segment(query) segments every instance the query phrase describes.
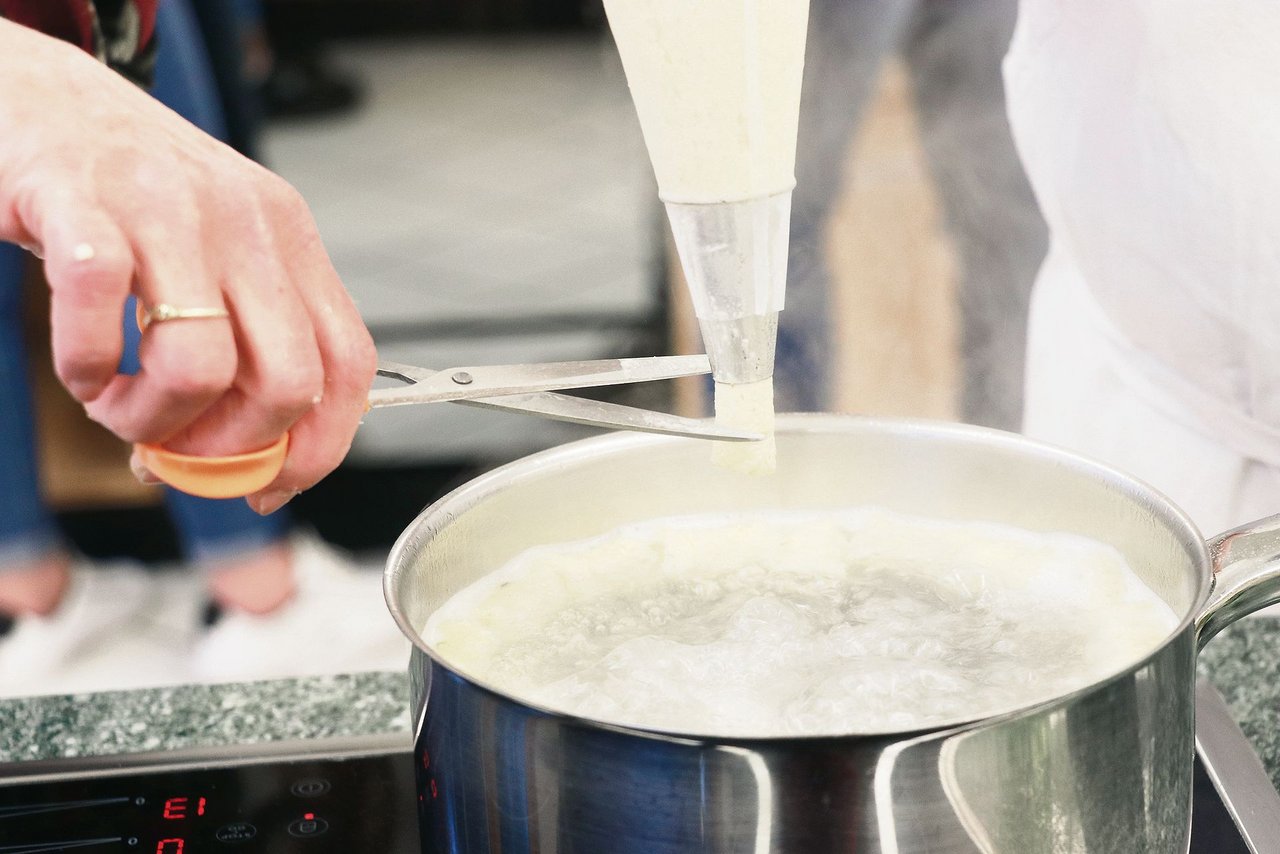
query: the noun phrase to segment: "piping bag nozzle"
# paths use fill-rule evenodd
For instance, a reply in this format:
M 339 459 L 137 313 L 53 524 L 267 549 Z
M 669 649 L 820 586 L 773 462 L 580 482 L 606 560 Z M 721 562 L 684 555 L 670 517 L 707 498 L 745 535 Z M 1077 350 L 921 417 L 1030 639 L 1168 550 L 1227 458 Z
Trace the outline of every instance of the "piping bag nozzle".
M 784 307 L 790 222 L 791 190 L 782 193 L 736 202 L 698 203 L 665 203 L 715 382 L 739 384 L 767 380 L 773 373 L 779 311 Z

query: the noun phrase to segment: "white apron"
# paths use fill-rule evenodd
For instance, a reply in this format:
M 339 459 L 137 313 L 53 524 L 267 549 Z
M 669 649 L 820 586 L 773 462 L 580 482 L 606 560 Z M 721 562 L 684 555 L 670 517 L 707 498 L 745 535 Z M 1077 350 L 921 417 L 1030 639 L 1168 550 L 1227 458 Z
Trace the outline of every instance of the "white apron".
M 1022 0 L 1018 24 L 1005 64 L 1010 119 L 1020 152 L 1050 229 L 1051 249 L 1036 284 L 1030 317 L 1024 430 L 1027 434 L 1103 460 L 1145 480 L 1187 510 L 1204 532 L 1211 533 L 1280 511 L 1280 4 L 1270 0 Z

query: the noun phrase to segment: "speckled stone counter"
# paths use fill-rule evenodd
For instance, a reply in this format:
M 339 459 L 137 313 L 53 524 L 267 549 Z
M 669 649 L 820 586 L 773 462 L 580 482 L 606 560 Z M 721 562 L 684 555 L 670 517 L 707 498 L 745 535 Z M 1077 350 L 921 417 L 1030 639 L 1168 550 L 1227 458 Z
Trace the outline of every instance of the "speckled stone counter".
M 401 732 L 409 739 L 409 706 L 407 676 L 401 673 L 370 673 L 353 675 L 214 686 L 191 686 L 71 696 L 0 700 L 0 763 L 63 757 L 104 755 L 262 742 Z
M 1211 678 L 1228 703 L 1234 717 L 1260 756 L 1276 787 L 1280 790 L 1280 619 L 1259 617 L 1244 620 L 1228 628 L 1210 642 L 1200 656 L 1200 671 Z
M 382 673 L 216 686 L 190 686 L 127 692 L 0 701 L 0 764 L 25 760 L 124 753 L 326 737 L 403 732 L 407 740 L 410 723 L 406 675 L 399 673 Z M 1260 618 L 1241 622 L 1222 633 L 1202 653 L 1200 669 L 1214 680 L 1280 789 L 1280 619 Z

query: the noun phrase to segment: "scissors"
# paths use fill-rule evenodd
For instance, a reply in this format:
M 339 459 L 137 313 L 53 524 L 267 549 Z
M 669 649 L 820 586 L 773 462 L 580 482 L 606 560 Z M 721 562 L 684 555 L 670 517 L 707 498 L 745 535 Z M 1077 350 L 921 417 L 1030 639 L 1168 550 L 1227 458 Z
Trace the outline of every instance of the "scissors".
M 588 426 L 728 441 L 755 441 L 764 438 L 759 434 L 729 429 L 707 421 L 557 393 L 556 390 L 588 388 L 707 374 L 711 371 L 707 355 L 691 355 L 452 368 L 436 370 L 380 360 L 377 375 L 402 382 L 402 386 L 371 390 L 367 409 L 414 404 L 446 402 L 524 413 Z M 270 484 L 281 471 L 288 450 L 288 433 L 267 448 L 235 456 L 205 457 L 175 453 L 157 445 L 135 445 L 142 463 L 157 477 L 181 491 L 207 498 L 246 497 Z

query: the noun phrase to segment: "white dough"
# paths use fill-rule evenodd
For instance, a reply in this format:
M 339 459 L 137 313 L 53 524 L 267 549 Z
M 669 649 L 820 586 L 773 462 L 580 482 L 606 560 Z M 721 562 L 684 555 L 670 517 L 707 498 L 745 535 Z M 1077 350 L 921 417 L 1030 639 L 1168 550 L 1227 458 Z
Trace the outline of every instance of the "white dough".
M 746 474 L 769 474 L 776 470 L 776 455 L 774 394 L 772 377 L 755 383 L 733 384 L 715 383 L 715 409 L 716 423 L 721 426 L 760 433 L 767 437 L 757 442 L 713 442 L 712 447 L 712 460 L 716 465 Z
M 1076 535 L 1031 533 L 991 524 L 937 522 L 868 509 L 824 514 L 752 514 L 661 519 L 616 530 L 592 540 L 532 550 L 453 597 L 429 620 L 423 635 L 446 660 L 462 671 L 528 702 L 613 723 L 689 733 L 748 736 L 898 731 L 963 722 L 1051 699 L 1121 670 L 1157 648 L 1179 622 L 1168 606 L 1145 586 L 1114 549 Z

